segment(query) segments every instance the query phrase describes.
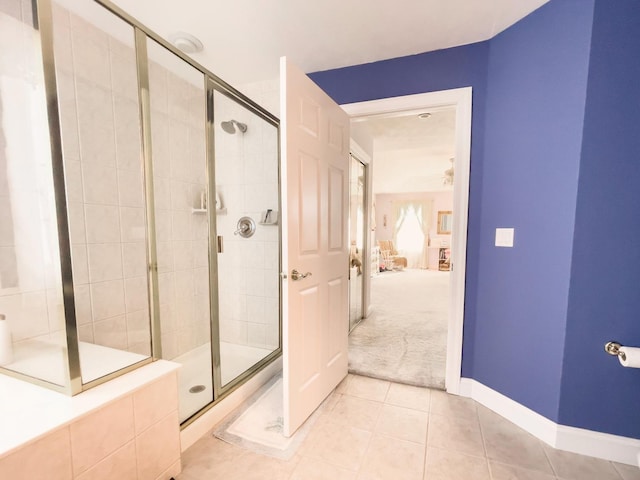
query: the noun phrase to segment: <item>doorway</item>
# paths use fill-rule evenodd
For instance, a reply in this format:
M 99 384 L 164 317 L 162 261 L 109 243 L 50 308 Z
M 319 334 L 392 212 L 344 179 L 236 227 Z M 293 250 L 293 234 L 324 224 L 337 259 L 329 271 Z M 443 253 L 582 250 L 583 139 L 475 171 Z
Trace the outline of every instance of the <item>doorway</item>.
M 452 109 L 455 113 L 453 147 L 455 162 L 455 175 L 451 175 L 453 184 L 452 215 L 444 217 L 451 222 L 451 234 L 448 244 L 427 245 L 436 251 L 430 256 L 436 259 L 439 265 L 441 261 L 450 269 L 448 290 L 449 296 L 447 322 L 444 386 L 449 393 L 459 393 L 459 388 L 462 351 L 462 334 L 464 307 L 464 297 L 469 176 L 470 154 L 471 109 L 471 87 L 466 88 L 384 99 L 341 106 L 350 115 L 352 122 L 369 118 L 391 118 Z M 375 151 L 370 170 L 376 174 Z M 368 207 L 377 211 L 379 206 L 372 203 Z M 376 245 L 372 244 L 372 256 L 376 255 Z M 373 298 L 365 308 L 374 307 Z M 449 168 L 443 169 L 440 175 L 444 177 Z M 441 246 L 447 248 L 441 259 L 442 251 Z M 442 212 L 449 211 L 443 208 Z

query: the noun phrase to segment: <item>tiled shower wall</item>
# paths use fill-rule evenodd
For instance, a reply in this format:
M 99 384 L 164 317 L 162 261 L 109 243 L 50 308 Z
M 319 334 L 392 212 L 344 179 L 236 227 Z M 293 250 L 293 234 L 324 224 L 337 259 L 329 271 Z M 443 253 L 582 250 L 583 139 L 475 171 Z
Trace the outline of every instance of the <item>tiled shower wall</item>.
M 218 235 L 222 235 L 224 240 L 224 252 L 219 255 L 220 333 L 221 341 L 275 350 L 279 344 L 279 225 L 261 225 L 266 210 L 278 211 L 278 140 L 277 129 L 244 108 L 218 93 L 214 98 L 215 122 L 216 184 L 225 213 L 217 215 Z M 257 224 L 256 234 L 247 239 L 234 235 L 238 219 L 244 216 L 250 216 Z M 247 132 L 230 135 L 221 129 L 220 122 L 234 119 L 247 125 Z
M 54 3 L 54 41 L 70 229 L 77 322 L 80 340 L 105 346 L 145 354 L 150 354 L 150 334 L 146 275 L 145 222 L 137 81 L 132 29 L 123 25 L 116 25 L 124 43 Z
M 42 66 L 37 47 L 39 38 L 33 26 L 31 2 L 27 0 L 1 0 L 0 5 L 0 128 L 0 313 L 5 314 L 11 330 L 14 343 L 38 339 L 55 338 L 63 329 L 62 299 L 50 157 L 48 153 L 48 138 L 45 97 L 43 87 Z
M 203 75 L 185 65 L 176 65 L 184 74 L 179 76 L 169 70 L 172 64 L 166 57 L 174 55 L 163 51 L 155 43 L 149 42 L 149 55 L 152 60 L 164 61 L 168 68 L 152 61 L 150 68 L 151 121 L 159 289 L 163 358 L 172 359 L 210 341 L 209 275 L 208 260 L 208 220 L 205 212 L 199 212 L 201 195 L 206 191 L 206 171 L 205 100 Z

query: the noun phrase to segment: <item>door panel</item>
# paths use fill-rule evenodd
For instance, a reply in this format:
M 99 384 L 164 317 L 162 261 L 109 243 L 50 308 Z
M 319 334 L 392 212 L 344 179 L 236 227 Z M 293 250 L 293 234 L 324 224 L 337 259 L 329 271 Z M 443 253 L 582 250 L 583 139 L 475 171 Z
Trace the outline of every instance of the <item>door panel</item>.
M 349 119 L 342 109 L 337 105 L 302 72 L 282 58 L 281 67 L 283 194 L 283 233 L 284 267 L 288 273 L 283 288 L 284 416 L 284 431 L 286 435 L 292 435 L 347 374 L 348 295 L 347 200 Z M 304 275 L 310 271 L 311 275 L 294 281 L 290 274 L 293 268 Z

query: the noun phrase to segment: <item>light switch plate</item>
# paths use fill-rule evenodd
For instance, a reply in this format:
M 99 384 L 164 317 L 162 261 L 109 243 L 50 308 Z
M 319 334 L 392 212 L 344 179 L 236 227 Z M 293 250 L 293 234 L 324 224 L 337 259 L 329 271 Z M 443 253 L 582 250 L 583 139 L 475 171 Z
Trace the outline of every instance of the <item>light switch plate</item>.
M 513 247 L 514 243 L 514 228 L 496 228 L 495 242 L 495 246 L 500 247 Z

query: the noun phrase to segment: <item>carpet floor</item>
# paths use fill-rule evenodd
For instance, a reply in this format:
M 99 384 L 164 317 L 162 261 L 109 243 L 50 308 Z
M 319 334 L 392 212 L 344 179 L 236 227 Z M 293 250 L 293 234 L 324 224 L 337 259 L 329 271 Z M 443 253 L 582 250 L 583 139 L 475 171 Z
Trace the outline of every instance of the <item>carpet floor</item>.
M 372 314 L 358 325 L 349 335 L 349 371 L 353 373 L 417 386 L 444 389 L 449 295 L 449 272 L 407 269 L 400 272 L 382 273 L 372 278 L 371 287 Z

